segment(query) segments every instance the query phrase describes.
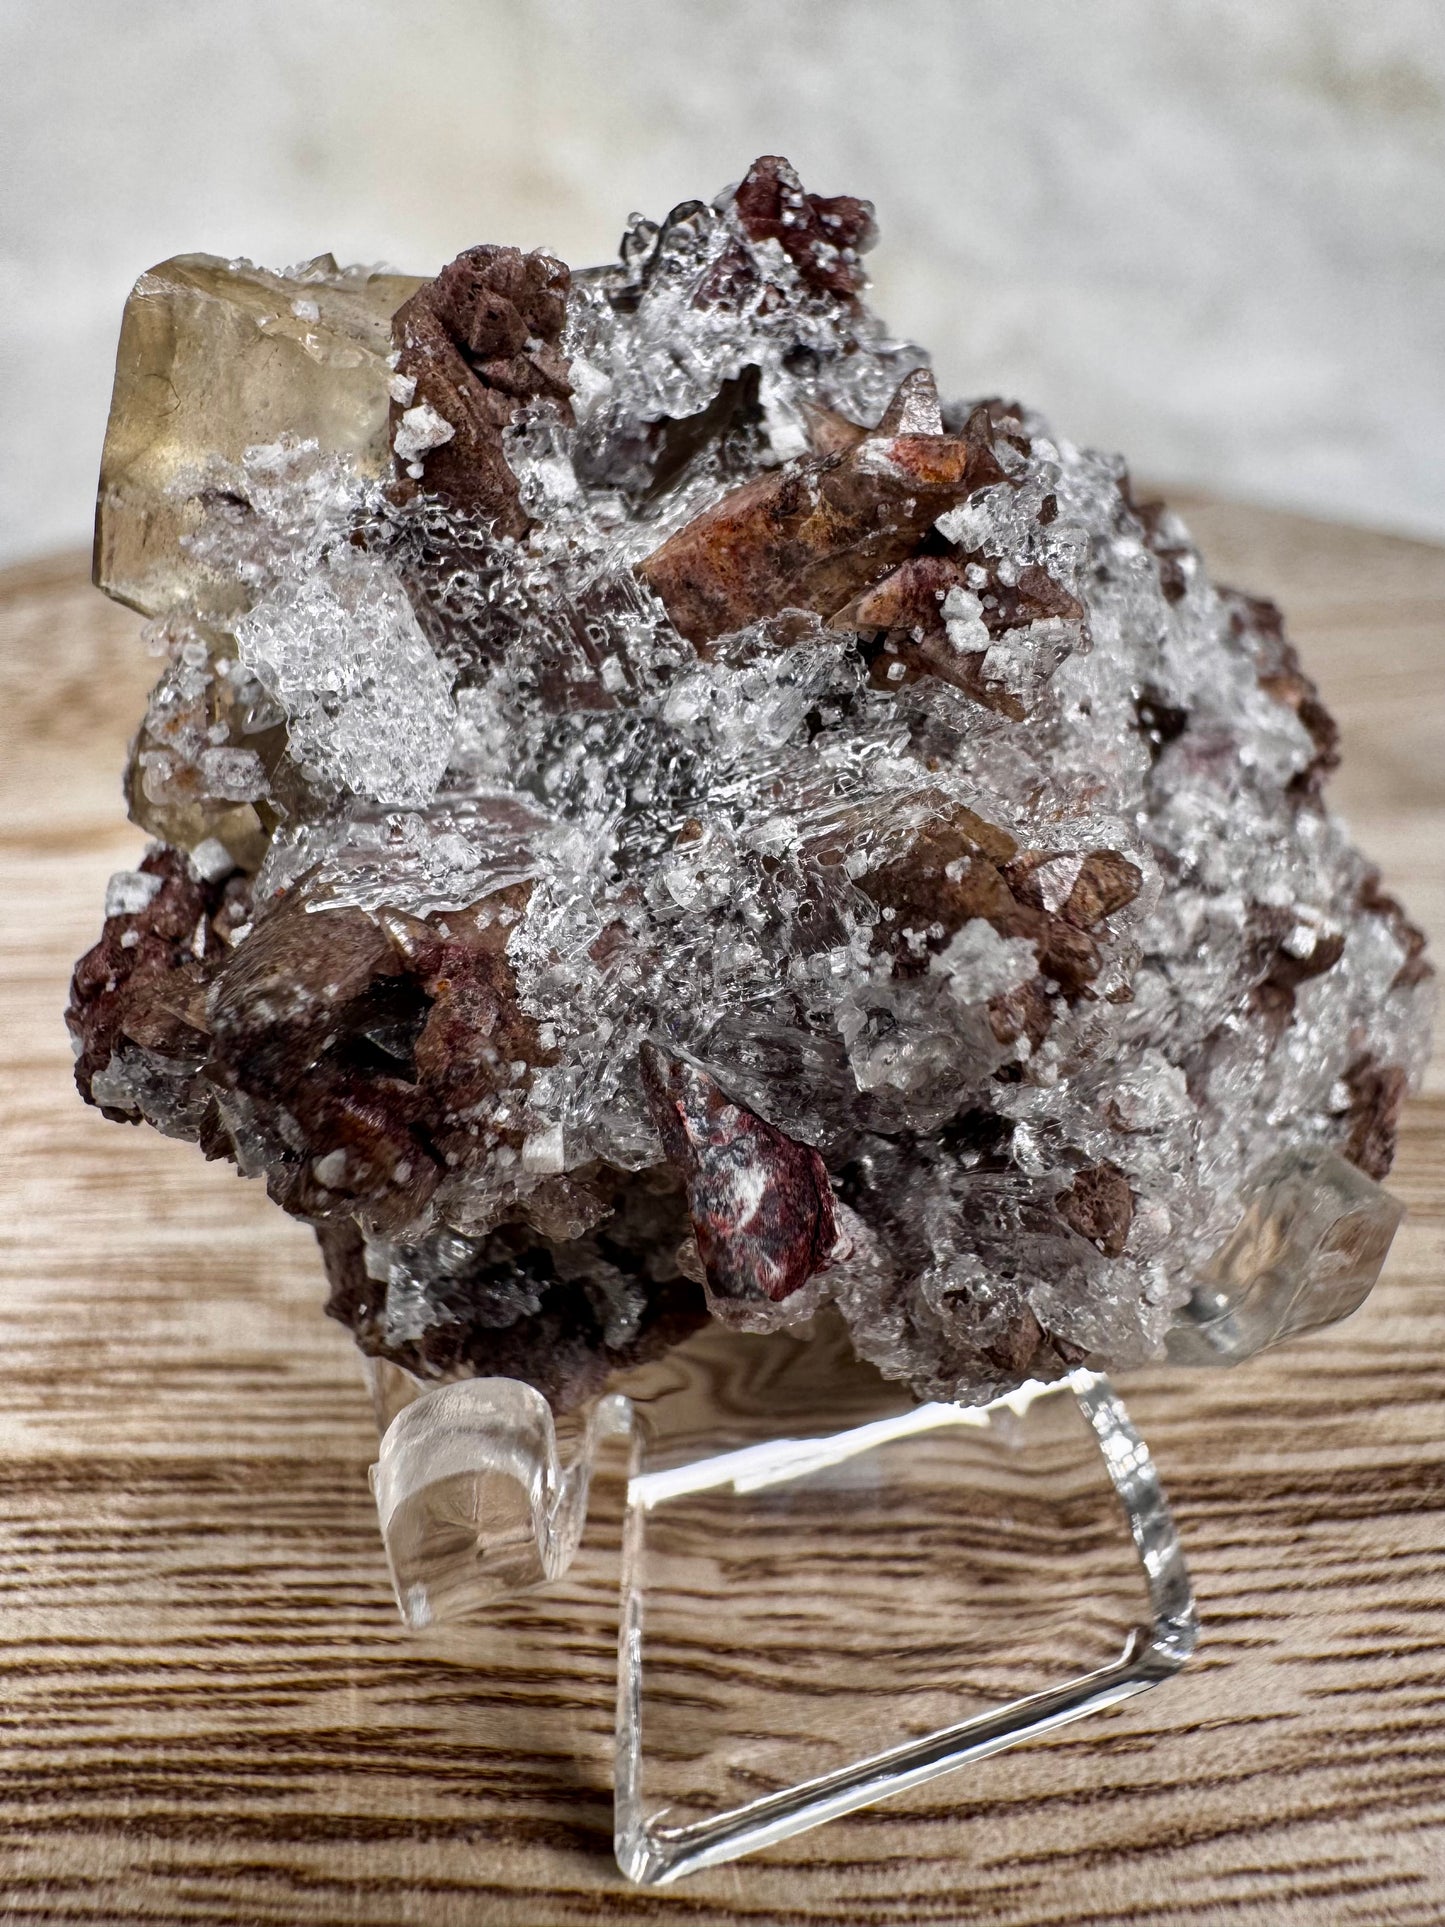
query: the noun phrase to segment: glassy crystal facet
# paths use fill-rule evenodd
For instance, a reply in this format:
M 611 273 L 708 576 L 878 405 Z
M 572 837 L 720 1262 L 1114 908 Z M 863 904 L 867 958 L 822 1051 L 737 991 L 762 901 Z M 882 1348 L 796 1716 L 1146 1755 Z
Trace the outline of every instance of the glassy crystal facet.
M 1264 1169 L 1242 1219 L 1199 1282 L 1166 1340 L 1170 1361 L 1185 1365 L 1229 1365 L 1288 1338 L 1332 1324 L 1358 1309 L 1376 1282 L 1404 1209 L 1377 1183 L 1333 1152 L 1287 1150 Z
M 212 617 L 231 615 L 246 604 L 245 584 L 188 552 L 186 544 L 226 491 L 227 469 L 239 469 L 249 448 L 287 438 L 354 461 L 359 472 L 379 475 L 390 464 L 388 370 L 391 315 L 419 284 L 415 277 L 339 267 L 328 254 L 285 274 L 196 253 L 172 258 L 142 274 L 125 306 L 99 488 L 94 568 L 97 586 L 150 616 L 176 611 Z

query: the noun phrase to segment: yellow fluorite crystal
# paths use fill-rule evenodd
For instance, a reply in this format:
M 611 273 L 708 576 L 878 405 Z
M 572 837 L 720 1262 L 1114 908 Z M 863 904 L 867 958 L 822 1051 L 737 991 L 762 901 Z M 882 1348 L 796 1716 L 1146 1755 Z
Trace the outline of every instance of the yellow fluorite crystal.
M 391 315 L 420 285 L 414 276 L 339 267 L 325 254 L 286 275 L 202 254 L 176 256 L 141 275 L 125 306 L 99 484 L 93 578 L 104 592 L 150 616 L 181 610 L 218 619 L 244 608 L 242 585 L 190 553 L 184 538 L 198 528 L 218 464 L 240 462 L 246 448 L 288 435 L 353 459 L 361 472 L 379 474 L 389 465 L 388 392 Z

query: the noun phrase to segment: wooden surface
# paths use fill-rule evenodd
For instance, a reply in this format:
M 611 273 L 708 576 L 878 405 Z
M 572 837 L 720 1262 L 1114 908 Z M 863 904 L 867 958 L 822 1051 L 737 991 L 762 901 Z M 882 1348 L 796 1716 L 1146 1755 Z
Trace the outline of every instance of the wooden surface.
M 630 1892 L 610 1862 L 614 1594 L 606 1492 L 598 1544 L 555 1598 L 514 1606 L 476 1636 L 408 1640 L 393 1616 L 364 1475 L 375 1444 L 349 1339 L 320 1315 L 321 1278 L 310 1235 L 191 1148 L 106 1123 L 75 1098 L 61 1016 L 70 961 L 94 939 L 106 875 L 140 852 L 117 793 L 123 743 L 152 675 L 129 616 L 92 594 L 76 558 L 0 576 L 0 1032 L 3 1398 L 0 1422 L 0 1922 L 405 1924 L 545 1927 L 558 1922 L 938 1923 L 1440 1927 L 1445 1896 L 1445 1069 L 1409 1111 L 1393 1185 L 1411 1211 L 1380 1289 L 1347 1326 L 1227 1376 L 1142 1375 L 1123 1387 L 1173 1497 L 1198 1589 L 1205 1643 L 1185 1675 L 1127 1707 L 673 1890 Z M 1345 730 L 1336 798 L 1415 915 L 1445 936 L 1445 551 L 1274 515 L 1185 503 L 1218 577 L 1278 597 Z

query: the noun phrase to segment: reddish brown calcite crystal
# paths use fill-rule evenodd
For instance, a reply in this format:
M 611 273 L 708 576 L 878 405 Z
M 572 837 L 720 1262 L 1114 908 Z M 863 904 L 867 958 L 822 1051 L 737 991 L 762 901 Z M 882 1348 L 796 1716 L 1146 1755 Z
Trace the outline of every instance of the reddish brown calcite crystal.
M 730 1099 L 704 1071 L 645 1043 L 641 1053 L 642 1080 L 667 1162 L 683 1176 L 698 1255 L 715 1303 L 785 1302 L 847 1250 L 838 1233 L 828 1172 L 820 1156 Z
M 822 197 L 807 193 L 790 163 L 778 156 L 766 156 L 755 162 L 732 197 L 737 219 L 750 242 L 776 242 L 788 256 L 804 285 L 818 292 L 843 297 L 858 295 L 867 284 L 859 257 L 876 243 L 877 232 L 871 203 L 851 196 Z
M 528 526 L 516 478 L 504 453 L 504 434 L 524 404 L 543 398 L 565 413 L 571 389 L 560 348 L 570 274 L 565 265 L 545 253 L 522 254 L 515 248 L 480 246 L 460 256 L 408 300 L 395 317 L 396 371 L 392 401 L 394 435 L 400 436 L 398 492 L 404 499 L 420 492 L 415 485 L 425 474 L 425 493 L 458 516 L 483 520 L 499 537 L 524 535 Z
M 874 432 L 862 434 L 847 450 L 803 457 L 735 489 L 682 528 L 639 566 L 638 574 L 661 598 L 676 629 L 702 652 L 720 637 L 788 608 L 827 616 L 836 614 L 863 586 L 885 576 L 916 549 L 937 517 L 979 488 L 1002 479 L 986 411 L 975 411 L 963 436 L 944 435 L 931 374 L 918 370 L 901 384 Z

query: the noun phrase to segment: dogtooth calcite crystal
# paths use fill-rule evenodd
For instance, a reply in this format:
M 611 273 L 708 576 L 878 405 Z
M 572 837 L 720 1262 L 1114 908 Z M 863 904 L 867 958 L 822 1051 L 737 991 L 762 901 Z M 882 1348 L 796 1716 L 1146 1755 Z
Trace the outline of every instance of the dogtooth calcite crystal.
M 145 612 L 166 663 L 132 748 L 130 813 L 157 841 L 110 889 L 102 938 L 76 968 L 69 1013 L 81 1093 L 110 1116 L 197 1141 L 317 1228 L 338 1315 L 368 1351 L 424 1377 L 513 1376 L 565 1410 L 711 1317 L 767 1332 L 835 1308 L 858 1354 L 923 1397 L 976 1402 L 1090 1362 L 1236 1356 L 1357 1304 L 1378 1271 L 1398 1212 L 1379 1187 L 1430 1020 L 1422 940 L 1323 801 L 1337 735 L 1271 604 L 1212 583 L 1181 522 L 1135 496 L 1121 461 L 1075 445 L 1012 399 L 941 399 L 922 350 L 892 336 L 862 301 L 872 208 L 810 193 L 772 156 L 716 200 L 629 222 L 616 264 L 576 273 L 548 254 L 479 245 L 426 281 L 319 260 L 284 275 L 190 255 L 144 275 L 126 311 L 98 513 L 97 582 Z

